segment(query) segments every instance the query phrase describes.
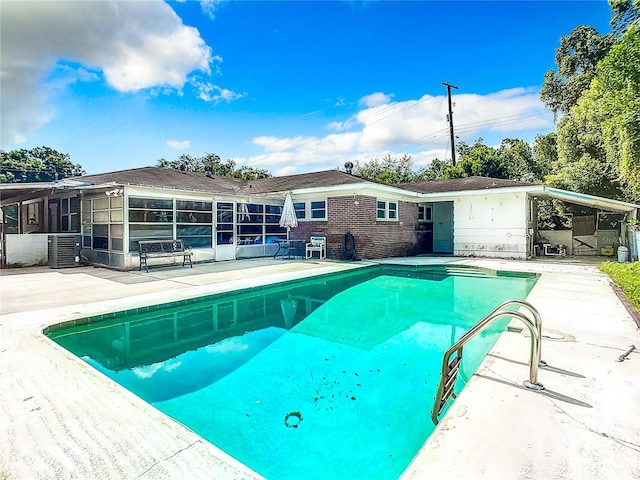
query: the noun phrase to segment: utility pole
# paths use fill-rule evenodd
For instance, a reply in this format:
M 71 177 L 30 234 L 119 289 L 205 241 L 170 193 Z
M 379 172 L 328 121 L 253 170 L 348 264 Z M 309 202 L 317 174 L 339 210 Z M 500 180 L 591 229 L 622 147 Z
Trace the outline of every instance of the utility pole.
M 452 154 L 452 163 L 455 167 L 456 162 L 455 153 L 455 142 L 453 120 L 452 102 L 451 95 L 451 89 L 453 88 L 457 90 L 458 87 L 442 81 L 442 84 L 447 87 L 448 101 L 448 109 L 449 111 L 448 118 L 450 130 L 450 135 Z

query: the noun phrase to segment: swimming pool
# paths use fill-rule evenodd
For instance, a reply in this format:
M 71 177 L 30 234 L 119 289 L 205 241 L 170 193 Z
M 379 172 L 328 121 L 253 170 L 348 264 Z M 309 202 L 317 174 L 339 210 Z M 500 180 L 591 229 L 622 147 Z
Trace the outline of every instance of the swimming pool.
M 477 321 L 505 299 L 524 299 L 536 280 L 532 277 L 468 270 L 453 272 L 443 267 L 391 267 L 385 266 L 215 296 L 180 305 L 154 306 L 140 312 L 106 319 L 67 329 L 49 328 L 49 336 L 79 357 L 269 479 L 351 477 L 398 478 L 434 428 L 430 418 L 443 352 Z M 505 326 L 504 322 L 484 332 L 466 346 L 459 388 L 474 372 Z

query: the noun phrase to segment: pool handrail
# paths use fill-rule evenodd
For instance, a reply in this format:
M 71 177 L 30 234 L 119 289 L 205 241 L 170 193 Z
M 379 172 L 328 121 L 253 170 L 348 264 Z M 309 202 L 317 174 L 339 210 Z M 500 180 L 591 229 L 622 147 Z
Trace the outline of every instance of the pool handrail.
M 523 322 L 531 334 L 531 343 L 529 379 L 523 382 L 525 387 L 535 390 L 543 390 L 544 386 L 537 381 L 538 367 L 545 364 L 541 359 L 541 318 L 537 310 L 527 302 L 519 300 L 508 300 L 501 304 L 479 321 L 443 354 L 441 374 L 432 412 L 432 420 L 434 424 L 438 425 L 438 418 L 449 399 L 456 396 L 454 389 L 461 363 L 463 346 L 474 337 L 500 318 L 506 317 L 517 318 Z M 526 308 L 532 313 L 534 319 L 532 320 L 520 311 L 504 310 L 508 307 L 515 305 Z M 450 364 L 449 359 L 456 352 L 456 357 Z

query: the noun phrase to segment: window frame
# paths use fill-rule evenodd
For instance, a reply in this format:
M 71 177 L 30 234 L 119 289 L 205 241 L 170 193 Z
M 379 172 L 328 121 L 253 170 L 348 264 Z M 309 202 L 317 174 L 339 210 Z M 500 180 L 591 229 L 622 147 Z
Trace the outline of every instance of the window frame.
M 393 222 L 399 222 L 399 201 L 395 200 L 387 200 L 378 198 L 376 201 L 376 221 Z
M 78 212 L 80 209 L 80 205 L 81 201 L 79 196 L 74 196 L 62 197 L 59 202 L 58 213 L 60 222 L 59 225 L 59 232 L 64 233 L 75 233 L 80 231 L 79 217 Z M 73 201 L 76 203 L 74 210 L 74 208 Z
M 294 201 L 294 208 L 296 212 L 296 216 L 298 220 L 307 222 L 312 221 L 327 221 L 328 215 L 328 203 L 327 199 L 310 199 L 308 200 Z M 314 216 L 317 212 L 322 212 L 322 216 Z M 321 206 L 317 204 L 323 204 Z
M 429 203 L 430 204 L 418 204 L 418 222 L 423 223 L 433 223 L 433 205 Z

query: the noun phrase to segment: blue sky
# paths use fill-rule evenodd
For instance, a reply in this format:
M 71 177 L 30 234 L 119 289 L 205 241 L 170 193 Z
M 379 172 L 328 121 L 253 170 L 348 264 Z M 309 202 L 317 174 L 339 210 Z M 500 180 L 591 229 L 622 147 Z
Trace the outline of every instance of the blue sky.
M 521 138 L 532 143 L 536 134 L 553 131 L 553 119 L 538 98 L 544 73 L 552 68 L 560 38 L 580 24 L 593 25 L 601 34 L 609 32 L 610 9 L 606 1 L 471 1 L 283 1 L 166 1 L 2 0 L 1 7 L 1 119 L 2 149 L 7 150 L 45 145 L 68 154 L 90 174 L 153 165 L 161 158 L 172 160 L 183 154 L 199 156 L 209 153 L 279 175 L 339 168 L 348 160 L 361 163 L 387 155 L 411 154 L 416 169 L 436 158 L 450 158 L 445 81 L 460 87 L 453 91 L 455 130 L 460 140 L 471 143 L 481 136 L 488 145 L 498 145 L 503 138 Z

